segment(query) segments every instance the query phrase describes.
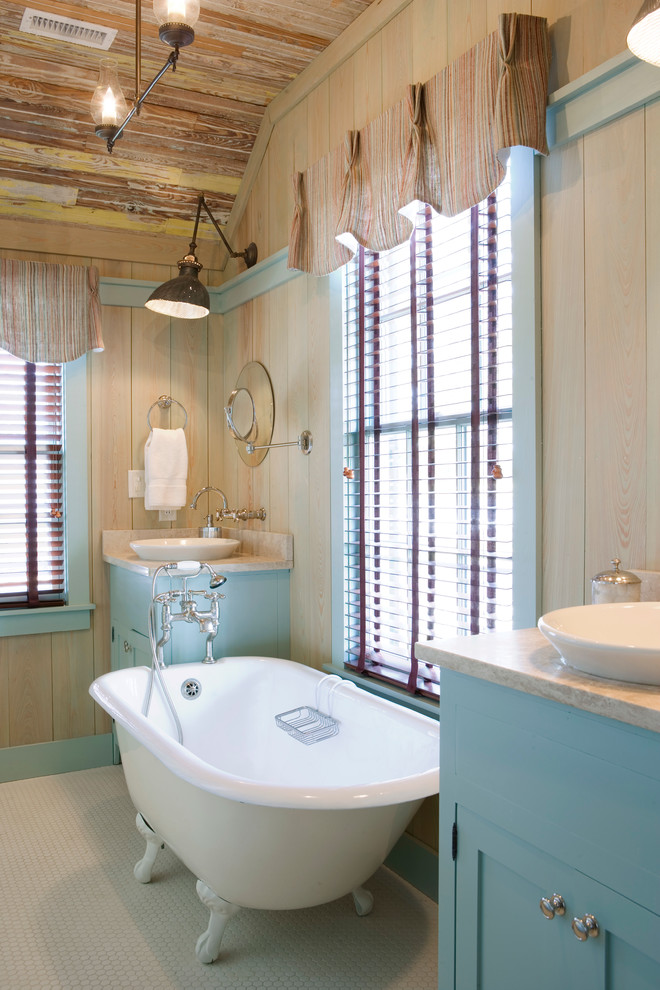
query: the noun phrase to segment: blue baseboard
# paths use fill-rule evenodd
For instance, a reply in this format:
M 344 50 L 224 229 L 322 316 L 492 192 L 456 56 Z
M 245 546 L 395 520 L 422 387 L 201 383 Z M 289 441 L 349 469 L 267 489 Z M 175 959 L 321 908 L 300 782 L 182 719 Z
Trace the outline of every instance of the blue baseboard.
M 437 902 L 438 898 L 438 854 L 408 833 L 404 833 L 387 858 L 385 865 L 427 896 Z
M 113 763 L 112 737 L 111 733 L 100 735 L 0 749 L 0 782 L 37 777 L 110 765 Z

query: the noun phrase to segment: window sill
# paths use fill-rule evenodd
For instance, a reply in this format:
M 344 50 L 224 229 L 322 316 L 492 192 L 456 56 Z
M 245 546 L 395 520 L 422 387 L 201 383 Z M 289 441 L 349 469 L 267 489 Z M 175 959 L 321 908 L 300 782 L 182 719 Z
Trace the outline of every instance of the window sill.
M 0 637 L 6 637 L 81 630 L 88 629 L 90 625 L 90 612 L 96 608 L 93 603 L 71 605 L 53 608 L 22 609 L 0 610 Z
M 351 681 L 368 692 L 408 708 L 435 719 L 439 719 L 439 703 L 432 700 L 409 694 L 405 691 L 384 683 L 354 673 L 346 669 L 343 665 L 325 664 L 322 669 L 327 673 L 334 674 Z

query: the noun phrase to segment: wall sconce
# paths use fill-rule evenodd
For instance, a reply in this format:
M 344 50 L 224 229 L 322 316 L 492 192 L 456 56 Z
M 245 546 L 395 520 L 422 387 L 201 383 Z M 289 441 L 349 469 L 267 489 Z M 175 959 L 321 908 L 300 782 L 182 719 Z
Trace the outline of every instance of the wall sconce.
M 154 13 L 158 22 L 160 39 L 173 49 L 164 65 L 141 95 L 140 67 L 141 63 L 141 0 L 136 0 L 135 37 L 135 98 L 132 109 L 127 113 L 126 104 L 118 82 L 116 66 L 113 60 L 105 59 L 101 61 L 99 81 L 91 101 L 91 113 L 96 126 L 94 132 L 106 142 L 109 154 L 134 114 L 139 114 L 143 102 L 164 73 L 170 68 L 175 71 L 180 49 L 194 42 L 194 27 L 198 20 L 200 9 L 199 0 L 154 0 Z
M 243 258 L 248 269 L 256 265 L 258 254 L 256 245 L 252 241 L 243 252 L 234 252 L 206 203 L 204 195 L 199 195 L 196 219 L 188 254 L 178 262 L 179 275 L 158 287 L 150 296 L 144 305 L 150 310 L 178 318 L 187 319 L 197 319 L 208 315 L 210 308 L 210 301 L 207 289 L 199 280 L 199 272 L 203 266 L 195 256 L 197 232 L 202 208 L 203 207 L 232 258 Z
M 627 36 L 627 44 L 630 51 L 637 57 L 656 66 L 660 66 L 660 0 L 646 0 L 639 11 Z

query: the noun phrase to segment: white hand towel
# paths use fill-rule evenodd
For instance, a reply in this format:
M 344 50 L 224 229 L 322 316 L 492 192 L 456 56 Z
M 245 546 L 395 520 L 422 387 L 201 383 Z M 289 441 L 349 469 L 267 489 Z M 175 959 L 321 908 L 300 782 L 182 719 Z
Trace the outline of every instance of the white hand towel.
M 145 509 L 150 510 L 182 508 L 186 503 L 188 460 L 186 441 L 183 429 L 168 430 L 153 428 L 150 433 L 145 445 Z

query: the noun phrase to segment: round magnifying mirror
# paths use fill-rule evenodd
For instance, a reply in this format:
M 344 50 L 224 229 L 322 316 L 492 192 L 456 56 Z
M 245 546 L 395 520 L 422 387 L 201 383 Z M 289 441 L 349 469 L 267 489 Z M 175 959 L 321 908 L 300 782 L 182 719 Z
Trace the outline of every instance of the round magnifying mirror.
M 236 440 L 246 443 L 252 443 L 257 434 L 256 412 L 254 402 L 251 394 L 247 388 L 235 388 L 230 396 L 225 410 L 230 431 Z
M 226 405 L 227 424 L 234 438 L 239 455 L 246 464 L 254 467 L 261 463 L 267 454 L 269 449 L 262 449 L 272 441 L 274 418 L 274 398 L 272 386 L 268 373 L 260 362 L 249 362 L 242 370 Z M 247 442 L 258 448 L 249 454 L 246 449 Z

